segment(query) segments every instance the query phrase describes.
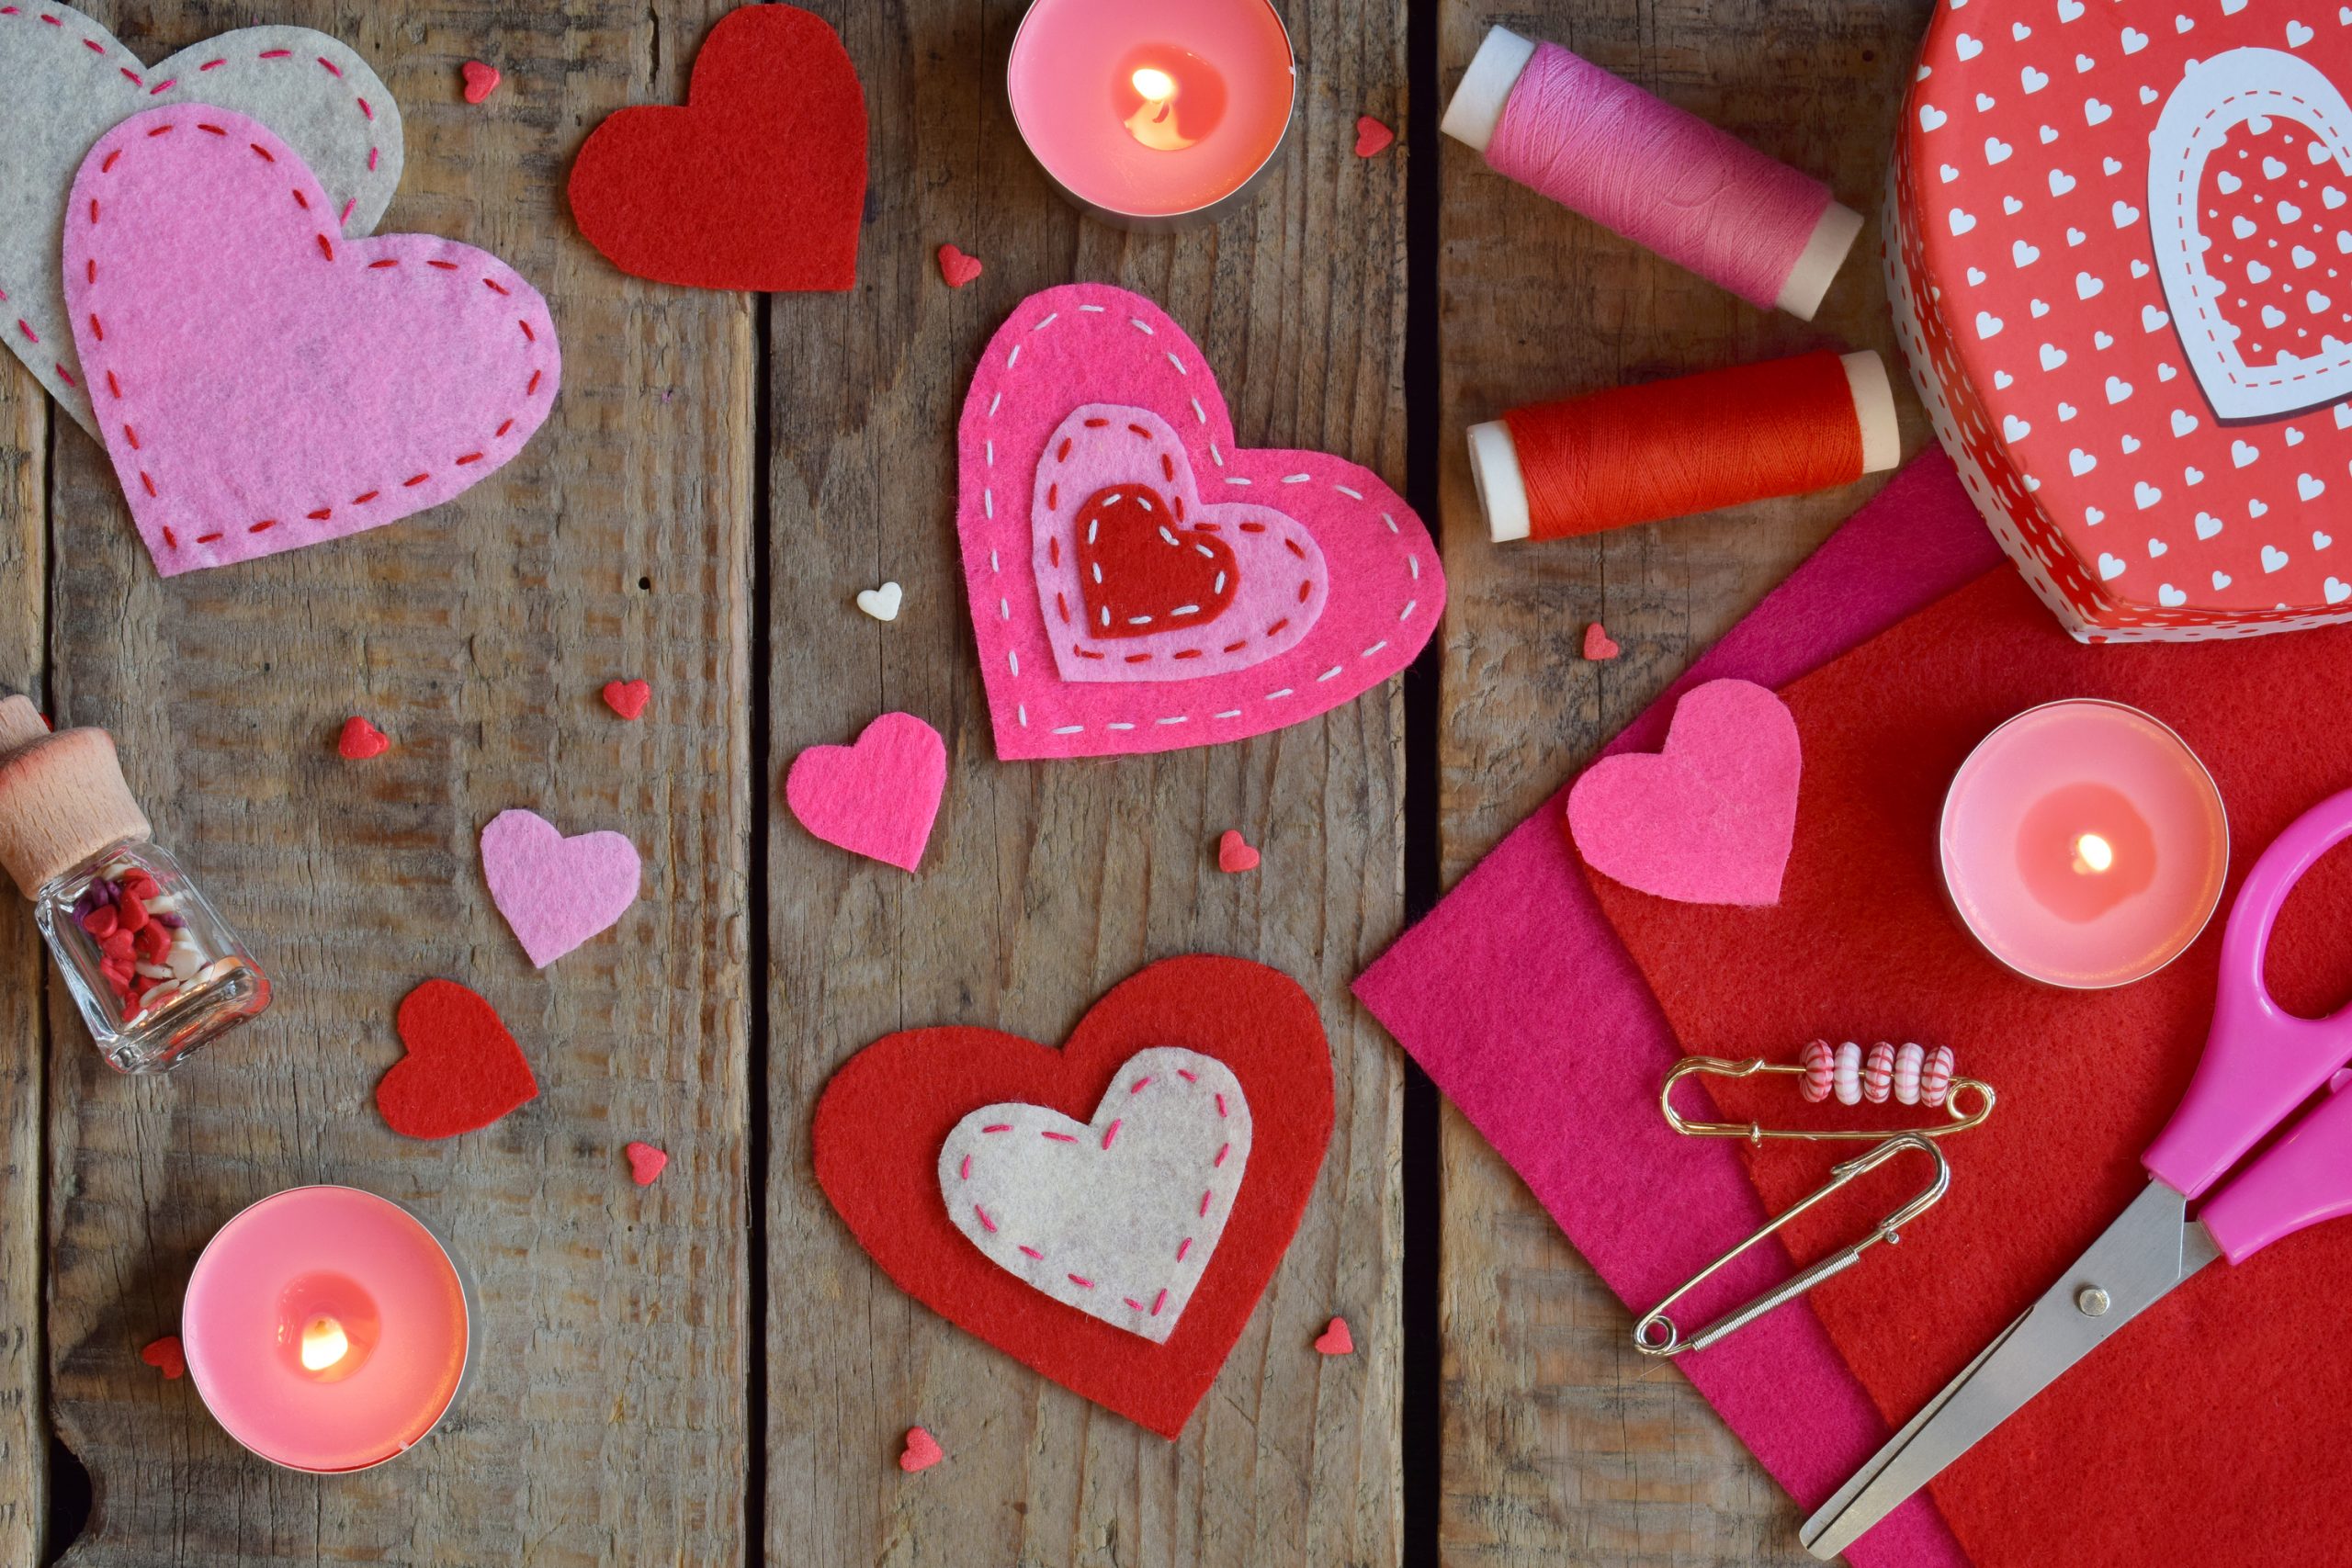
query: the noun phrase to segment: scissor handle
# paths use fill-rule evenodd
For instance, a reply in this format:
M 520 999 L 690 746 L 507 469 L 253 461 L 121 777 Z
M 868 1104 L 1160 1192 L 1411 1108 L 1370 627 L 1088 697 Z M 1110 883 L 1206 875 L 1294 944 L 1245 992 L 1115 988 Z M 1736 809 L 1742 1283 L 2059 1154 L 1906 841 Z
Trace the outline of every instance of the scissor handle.
M 2321 1021 L 2301 1019 L 2282 1010 L 2267 991 L 2264 975 L 2267 946 L 2281 908 L 2300 877 L 2330 848 L 2352 834 L 2352 789 L 2324 799 L 2293 822 L 2267 848 L 2245 878 L 2229 917 L 2222 942 L 2213 1020 L 2199 1065 L 2177 1111 L 2143 1158 L 2152 1175 L 2190 1198 L 2199 1197 L 2352 1056 L 2352 1005 Z

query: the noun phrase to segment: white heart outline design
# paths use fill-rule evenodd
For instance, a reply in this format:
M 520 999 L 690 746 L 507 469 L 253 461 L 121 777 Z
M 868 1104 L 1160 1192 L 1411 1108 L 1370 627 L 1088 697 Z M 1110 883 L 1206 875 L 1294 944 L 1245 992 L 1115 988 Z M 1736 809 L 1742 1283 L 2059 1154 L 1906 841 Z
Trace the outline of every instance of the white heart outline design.
M 1166 1343 L 1203 1278 L 1238 1201 L 1251 1146 L 1251 1113 L 1238 1076 L 1217 1059 L 1181 1047 L 1153 1047 L 1136 1053 L 1120 1066 L 1087 1122 L 1023 1100 L 985 1105 L 960 1119 L 943 1143 L 937 1165 L 939 1192 L 952 1224 L 992 1262 L 1058 1302 L 1153 1343 Z M 1182 1200 L 1142 1214 L 1134 1200 L 1157 1179 Z M 1190 1122 L 1149 1125 L 1165 1136 L 1148 1141 L 1129 1125 L 1160 1107 Z M 1074 1165 L 1066 1181 L 1038 1183 L 1036 1159 L 1065 1157 Z M 1103 1162 L 1118 1159 L 1124 1148 L 1129 1169 L 1114 1175 Z M 1069 1238 L 1072 1226 L 1091 1233 L 1078 1242 Z
M 2294 412 L 2352 391 L 2352 345 L 2342 346 L 2324 361 L 2285 356 L 2272 367 L 2248 367 L 2209 300 L 2226 291 L 2203 265 L 2207 241 L 2198 228 L 2198 195 L 2207 160 L 2227 132 L 2253 118 L 2275 116 L 2306 126 L 2334 150 L 2334 161 L 2346 175 L 2352 175 L 2352 108 L 2334 84 L 2307 61 L 2281 51 L 2250 47 L 2227 51 L 2190 69 L 2166 99 L 2150 139 L 2148 218 L 2160 280 L 2190 368 L 2219 418 L 2263 418 Z

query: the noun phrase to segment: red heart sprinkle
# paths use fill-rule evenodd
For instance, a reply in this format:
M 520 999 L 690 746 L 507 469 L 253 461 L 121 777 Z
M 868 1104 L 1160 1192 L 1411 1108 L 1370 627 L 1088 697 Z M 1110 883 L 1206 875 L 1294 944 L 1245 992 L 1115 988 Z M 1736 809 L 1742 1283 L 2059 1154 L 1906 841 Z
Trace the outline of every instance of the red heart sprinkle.
M 482 103 L 501 84 L 503 77 L 497 67 L 477 61 L 467 61 L 462 67 L 464 85 L 463 94 L 466 103 L 476 105 Z
M 1238 874 L 1256 869 L 1261 863 L 1261 852 L 1249 844 L 1239 830 L 1228 829 L 1221 836 L 1218 846 L 1218 863 L 1221 871 L 1229 874 Z
M 934 1438 L 922 1427 L 910 1427 L 906 1436 L 904 1449 L 899 1461 L 901 1470 L 910 1473 L 920 1472 L 938 1463 L 944 1459 L 944 1451 Z
M 954 243 L 944 243 L 938 250 L 938 263 L 943 277 L 951 288 L 960 288 L 980 276 L 984 269 L 981 261 L 964 253 Z
M 1396 140 L 1394 131 L 1378 118 L 1366 115 L 1360 116 L 1357 124 L 1357 138 L 1354 148 L 1356 155 L 1363 158 L 1372 157 L 1387 149 Z
M 1107 487 L 1090 498 L 1075 518 L 1082 606 L 1089 636 L 1102 639 L 1146 637 L 1175 627 L 1203 626 L 1216 620 L 1236 597 L 1239 576 L 1232 548 L 1216 535 L 1184 526 L 1181 513 L 1149 485 L 1129 484 Z
M 147 1345 L 141 1352 L 141 1360 L 160 1370 L 167 1380 L 179 1380 L 186 1372 L 186 1360 L 181 1339 L 176 1336 L 164 1336 Z
M 650 1186 L 660 1176 L 669 1161 L 669 1156 L 661 1148 L 640 1141 L 633 1141 L 625 1145 L 625 1152 L 630 1165 L 633 1179 L 640 1187 Z
M 376 1094 L 379 1110 L 393 1131 L 420 1140 L 443 1138 L 485 1127 L 537 1096 L 538 1085 L 516 1043 L 488 1001 L 456 982 L 435 978 L 422 983 L 400 1004 L 395 1024 L 406 1055 L 379 1080 Z
M 1610 637 L 1601 623 L 1595 622 L 1589 625 L 1584 635 L 1582 649 L 1583 656 L 1587 660 L 1600 661 L 1616 658 L 1622 650 L 1620 644 Z
M 647 706 L 650 693 L 650 683 L 643 679 L 626 682 L 610 682 L 603 689 L 603 699 L 615 713 L 626 720 L 636 720 Z
M 1351 1355 L 1355 1348 L 1349 1325 L 1343 1318 L 1334 1315 L 1324 1331 L 1313 1342 L 1313 1348 L 1327 1356 Z
M 373 759 L 386 750 L 390 744 L 389 739 L 364 717 L 354 716 L 347 719 L 340 733 L 337 748 L 342 758 L 352 761 Z

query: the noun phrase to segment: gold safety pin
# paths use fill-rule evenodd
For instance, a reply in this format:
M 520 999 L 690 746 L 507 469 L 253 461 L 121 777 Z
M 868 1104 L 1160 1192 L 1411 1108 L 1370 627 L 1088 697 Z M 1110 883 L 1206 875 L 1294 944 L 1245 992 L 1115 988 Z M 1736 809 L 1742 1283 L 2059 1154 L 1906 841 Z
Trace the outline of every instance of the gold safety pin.
M 1803 1075 L 1806 1069 L 1800 1064 L 1776 1063 L 1755 1057 L 1744 1061 L 1703 1056 L 1682 1058 L 1668 1073 L 1660 1092 L 1660 1107 L 1668 1122 L 1674 1132 L 1690 1136 L 1745 1138 L 1756 1145 L 1767 1140 L 1826 1141 L 1885 1140 L 1903 1131 L 1932 1139 L 1978 1126 L 1988 1117 L 1997 1099 L 1992 1087 L 1976 1079 L 1956 1077 L 1951 1079 L 1943 1105 L 1951 1119 L 1940 1124 L 1912 1129 L 1804 1130 L 1767 1128 L 1759 1124 L 1686 1120 L 1672 1104 L 1672 1091 L 1680 1078 L 1696 1074 L 1742 1078 L 1763 1073 Z M 1963 1111 L 1959 1102 L 1962 1090 L 1972 1090 L 1979 1098 L 1973 1111 Z
M 1927 1212 L 1945 1194 L 1950 1183 L 1950 1168 L 1942 1151 L 1922 1132 L 1907 1131 L 1893 1135 L 1870 1151 L 1834 1167 L 1826 1183 L 1714 1260 L 1665 1299 L 1634 1326 L 1634 1347 L 1645 1354 L 1663 1358 L 1703 1348 L 1855 1264 L 1868 1247 L 1881 1241 L 1898 1243 L 1897 1229 Z M 1747 1250 L 1844 1186 L 1905 1149 L 1926 1153 L 1937 1167 L 1932 1183 L 1881 1222 L 1865 1236 L 1748 1302 L 1686 1340 L 1668 1313 L 1676 1303 Z

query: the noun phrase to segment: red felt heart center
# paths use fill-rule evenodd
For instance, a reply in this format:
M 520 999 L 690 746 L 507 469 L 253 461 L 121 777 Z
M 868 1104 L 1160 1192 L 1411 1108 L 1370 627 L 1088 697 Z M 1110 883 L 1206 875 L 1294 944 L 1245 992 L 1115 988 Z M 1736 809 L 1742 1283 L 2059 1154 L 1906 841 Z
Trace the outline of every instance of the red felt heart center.
M 379 1110 L 394 1131 L 422 1140 L 447 1137 L 484 1127 L 537 1096 L 537 1086 L 527 1061 L 489 1002 L 461 985 L 436 977 L 419 986 L 400 1004 L 395 1025 L 407 1055 L 385 1074 L 376 1091 Z
M 1106 487 L 1091 497 L 1078 513 L 1076 547 L 1086 627 L 1097 638 L 1135 637 L 1215 621 L 1233 601 L 1240 579 L 1232 550 L 1209 525 L 1184 525 L 1181 500 L 1172 504 L 1148 485 Z
M 2270 364 L 2282 351 L 2308 357 L 2322 353 L 2324 336 L 2352 341 L 2352 283 L 2341 274 L 2352 249 L 2352 213 L 2342 177 L 2322 141 L 2299 121 L 2274 117 L 2231 129 L 2209 160 L 2199 197 L 2202 232 L 2211 243 L 2202 260 L 2220 289 L 2213 305 L 2237 334 L 2236 351 L 2247 364 Z

